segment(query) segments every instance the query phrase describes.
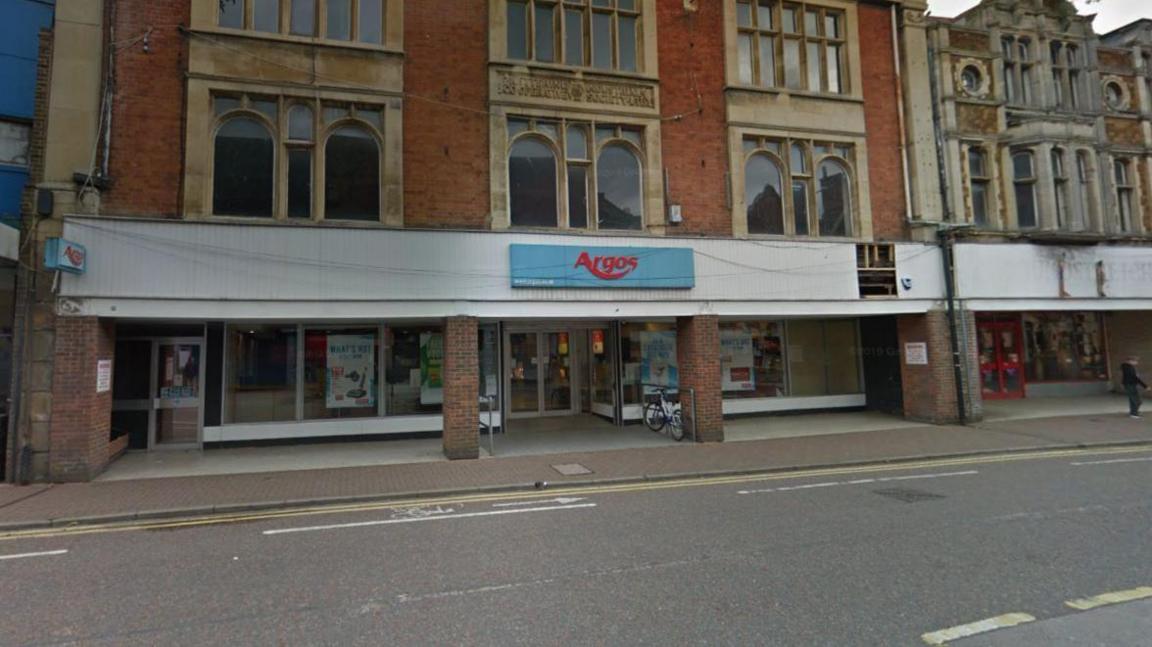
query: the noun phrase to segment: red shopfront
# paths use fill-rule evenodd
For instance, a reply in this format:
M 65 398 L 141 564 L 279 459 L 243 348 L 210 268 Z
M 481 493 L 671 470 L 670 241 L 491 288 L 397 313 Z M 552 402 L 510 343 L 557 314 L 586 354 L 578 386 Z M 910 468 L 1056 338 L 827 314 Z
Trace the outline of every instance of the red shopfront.
M 1008 399 L 1028 397 L 1072 397 L 1106 392 L 1109 378 L 1107 339 L 1103 317 L 1095 312 L 1065 311 L 983 314 L 977 316 L 977 334 L 982 394 L 985 399 Z
M 982 395 L 986 399 L 1012 399 L 1023 398 L 1025 394 L 1025 381 L 1022 358 L 1022 339 L 1020 317 L 993 319 L 982 319 L 977 322 L 977 333 Z

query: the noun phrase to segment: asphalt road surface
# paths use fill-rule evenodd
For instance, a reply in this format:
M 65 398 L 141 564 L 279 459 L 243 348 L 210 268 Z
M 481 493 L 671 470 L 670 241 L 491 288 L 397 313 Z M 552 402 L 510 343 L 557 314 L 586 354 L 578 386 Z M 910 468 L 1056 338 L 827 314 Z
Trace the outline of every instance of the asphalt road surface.
M 245 644 L 736 645 L 1152 645 L 1152 521 L 1152 450 L 1005 456 L 882 467 L 455 498 L 414 506 L 376 505 L 201 523 L 105 528 L 0 537 L 0 644 L 233 645 Z

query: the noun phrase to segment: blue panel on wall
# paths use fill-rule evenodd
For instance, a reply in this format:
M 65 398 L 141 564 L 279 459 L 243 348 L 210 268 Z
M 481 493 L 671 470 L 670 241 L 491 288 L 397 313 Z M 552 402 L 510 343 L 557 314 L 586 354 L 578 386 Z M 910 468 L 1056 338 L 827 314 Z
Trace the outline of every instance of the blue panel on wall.
M 0 220 L 10 224 L 19 222 L 20 206 L 21 195 L 28 176 L 26 170 L 10 167 L 0 166 Z
M 691 248 L 643 247 L 604 247 L 512 244 L 510 248 L 511 284 L 514 288 L 542 287 L 597 288 L 694 288 L 694 257 Z
M 2 0 L 0 4 L 0 85 L 4 90 L 0 94 L 0 116 L 11 116 L 29 119 L 33 116 L 36 73 L 36 64 L 39 53 L 39 33 L 41 29 L 51 27 L 53 22 L 54 2 L 47 0 Z

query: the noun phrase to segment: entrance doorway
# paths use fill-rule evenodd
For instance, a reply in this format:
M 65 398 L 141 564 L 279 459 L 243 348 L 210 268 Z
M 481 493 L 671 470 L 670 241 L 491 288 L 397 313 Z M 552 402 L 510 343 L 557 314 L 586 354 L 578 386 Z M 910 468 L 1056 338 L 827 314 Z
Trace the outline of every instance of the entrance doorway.
M 203 340 L 199 338 L 153 338 L 149 339 L 122 339 L 117 342 L 114 376 L 112 425 L 114 436 L 129 435 L 129 447 L 148 450 L 200 448 L 202 440 L 204 366 L 203 357 Z
M 510 419 L 536 418 L 593 414 L 618 423 L 618 401 L 613 329 L 608 325 L 586 324 L 581 325 L 522 324 L 506 327 L 503 340 L 505 375 L 504 384 L 505 402 Z
M 985 399 L 1012 399 L 1023 398 L 1025 393 L 1025 385 L 1022 360 L 1021 327 L 1019 321 L 980 321 L 977 325 L 982 394 Z

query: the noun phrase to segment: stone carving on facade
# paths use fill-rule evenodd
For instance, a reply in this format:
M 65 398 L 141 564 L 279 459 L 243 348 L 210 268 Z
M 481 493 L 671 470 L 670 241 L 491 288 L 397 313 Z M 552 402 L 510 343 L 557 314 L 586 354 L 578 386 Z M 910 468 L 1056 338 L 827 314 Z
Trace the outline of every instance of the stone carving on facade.
M 909 9 L 903 11 L 903 17 L 905 24 L 921 26 L 924 25 L 926 20 L 924 11 Z
M 1113 111 L 1123 111 L 1129 108 L 1131 101 L 1128 85 L 1124 79 L 1115 75 L 1104 75 L 1101 79 L 1101 89 L 1105 104 L 1107 108 Z
M 498 93 L 507 96 L 590 104 L 608 105 L 635 108 L 656 109 L 654 88 L 648 86 L 548 76 L 536 76 L 503 72 L 498 77 Z
M 991 91 L 991 77 L 986 62 L 982 60 L 968 57 L 964 57 L 957 60 L 953 70 L 954 86 L 959 94 L 967 97 L 979 99 L 987 99 Z

